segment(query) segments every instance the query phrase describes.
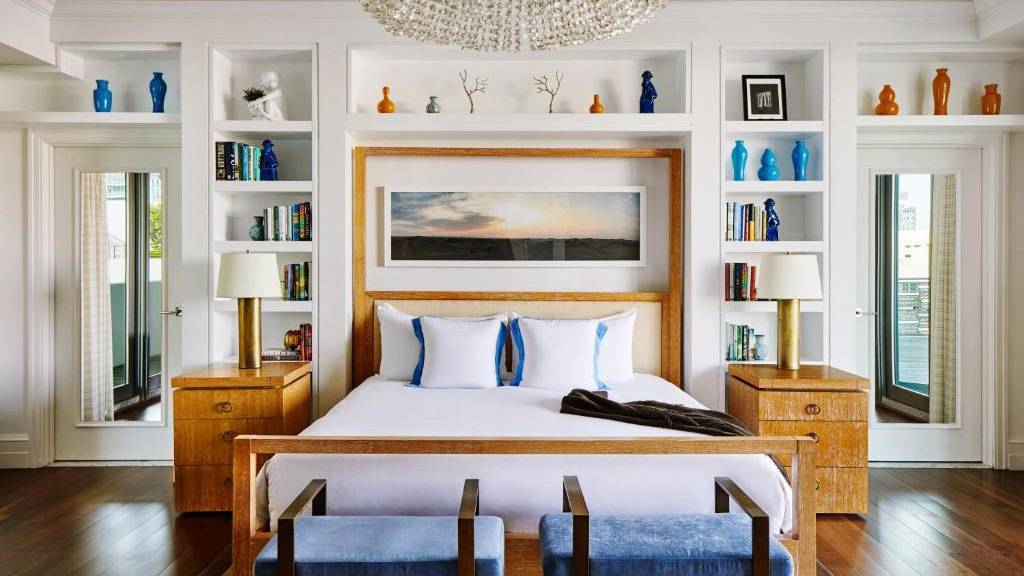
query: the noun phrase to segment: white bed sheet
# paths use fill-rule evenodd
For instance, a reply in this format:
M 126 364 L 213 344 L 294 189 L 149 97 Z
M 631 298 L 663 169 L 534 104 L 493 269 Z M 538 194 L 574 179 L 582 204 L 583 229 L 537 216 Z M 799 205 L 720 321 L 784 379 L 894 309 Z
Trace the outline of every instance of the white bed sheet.
M 592 513 L 713 512 L 713 477 L 730 476 L 769 514 L 772 531 L 788 531 L 791 527 L 792 490 L 769 457 L 761 455 L 648 455 L 629 456 L 561 455 L 333 455 L 278 455 L 259 473 L 258 514 L 275 529 L 278 515 L 312 478 L 328 479 L 328 513 L 342 515 L 426 515 L 451 514 L 457 511 L 464 478 L 480 478 L 481 513 L 502 517 L 509 532 L 536 532 L 541 515 L 561 509 L 561 477 L 568 474 L 578 475 Z M 468 390 L 412 388 L 401 382 L 372 377 L 366 381 L 300 435 L 307 436 L 514 437 L 585 437 L 692 436 L 696 434 L 559 413 L 562 392 L 514 387 Z M 704 406 L 671 383 L 652 375 L 638 374 L 633 382 L 617 384 L 609 396 L 616 401 L 654 400 L 698 407 Z

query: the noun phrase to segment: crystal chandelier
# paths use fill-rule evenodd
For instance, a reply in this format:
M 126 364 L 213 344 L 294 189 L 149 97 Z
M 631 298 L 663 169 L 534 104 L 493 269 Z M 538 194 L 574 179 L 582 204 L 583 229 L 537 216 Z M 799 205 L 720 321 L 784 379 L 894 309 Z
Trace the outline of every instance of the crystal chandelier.
M 587 42 L 609 38 L 628 32 L 636 25 L 645 21 L 667 4 L 665 0 L 361 0 L 362 8 L 374 17 L 389 33 L 435 44 L 456 45 L 469 50 L 519 52 L 525 44 L 531 51 L 579 45 Z

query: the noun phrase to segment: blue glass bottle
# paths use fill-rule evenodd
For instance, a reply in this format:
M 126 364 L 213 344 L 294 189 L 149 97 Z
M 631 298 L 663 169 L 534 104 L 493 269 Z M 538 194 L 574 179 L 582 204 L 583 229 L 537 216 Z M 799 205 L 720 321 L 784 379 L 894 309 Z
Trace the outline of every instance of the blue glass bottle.
M 152 101 L 152 111 L 155 113 L 164 113 L 164 103 L 167 90 L 167 86 L 166 82 L 162 77 L 162 72 L 153 72 L 153 77 L 149 84 L 149 89 Z
M 807 165 L 809 160 L 809 152 L 804 140 L 796 140 L 795 145 L 791 154 L 794 170 L 794 179 L 797 181 L 805 181 Z
M 772 149 L 766 148 L 761 157 L 761 166 L 758 172 L 758 178 L 763 181 L 775 181 L 779 179 L 779 169 L 777 165 L 777 159 Z
M 745 180 L 745 169 L 748 156 L 748 152 L 746 148 L 743 140 L 736 140 L 731 155 L 733 174 L 733 181 L 741 181 Z
M 93 90 L 94 106 L 94 110 L 97 112 L 110 112 L 112 107 L 112 93 L 109 89 L 109 81 L 104 79 L 97 79 L 96 81 L 97 87 Z

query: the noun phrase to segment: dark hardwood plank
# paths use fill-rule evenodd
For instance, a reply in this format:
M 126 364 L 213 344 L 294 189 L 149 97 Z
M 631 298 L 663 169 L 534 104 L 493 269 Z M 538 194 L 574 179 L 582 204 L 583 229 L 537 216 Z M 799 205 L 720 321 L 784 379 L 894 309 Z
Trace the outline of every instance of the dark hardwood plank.
M 230 567 L 230 516 L 226 514 L 175 514 L 170 469 L 163 467 L 56 468 L 33 470 L 0 470 L 0 575 L 97 575 L 168 576 L 183 575 L 220 576 Z M 955 574 L 969 576 L 1024 576 L 1024 473 L 975 469 L 871 469 L 870 474 L 870 503 L 867 515 L 821 515 L 818 519 L 818 573 L 823 576 L 938 576 Z

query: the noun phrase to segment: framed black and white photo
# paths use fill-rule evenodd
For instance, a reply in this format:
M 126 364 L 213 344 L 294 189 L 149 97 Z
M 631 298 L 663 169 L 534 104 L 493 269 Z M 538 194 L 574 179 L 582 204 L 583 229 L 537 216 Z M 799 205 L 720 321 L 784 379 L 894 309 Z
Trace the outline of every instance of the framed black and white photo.
M 591 187 L 387 187 L 384 191 L 384 266 L 451 267 L 636 267 L 645 266 L 646 188 L 641 186 Z
M 742 83 L 744 110 L 744 120 L 750 121 L 763 120 L 787 120 L 785 75 L 742 75 Z

